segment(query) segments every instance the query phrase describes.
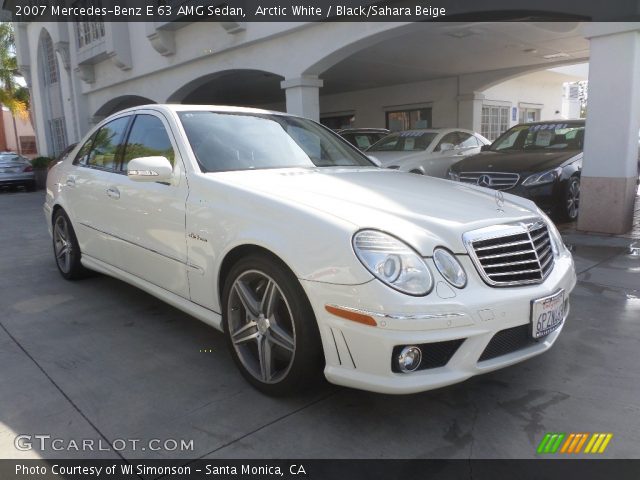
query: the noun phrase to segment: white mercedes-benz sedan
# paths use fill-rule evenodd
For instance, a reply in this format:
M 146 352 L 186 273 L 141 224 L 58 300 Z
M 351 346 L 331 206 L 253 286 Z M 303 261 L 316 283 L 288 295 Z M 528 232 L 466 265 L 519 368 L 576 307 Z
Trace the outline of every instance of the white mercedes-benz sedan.
M 444 386 L 530 358 L 549 349 L 557 339 L 569 312 L 569 296 L 576 282 L 572 257 L 551 221 L 528 200 L 493 190 L 376 167 L 366 156 L 337 135 L 313 121 L 281 113 L 242 108 L 182 105 L 148 105 L 121 111 L 96 126 L 71 154 L 49 172 L 44 210 L 52 237 L 55 261 L 64 279 L 79 279 L 90 269 L 126 281 L 224 332 L 236 365 L 249 382 L 267 394 L 284 394 L 313 381 L 322 370 L 330 383 L 385 393 L 412 393 Z
M 478 154 L 483 146 L 491 144 L 489 140 L 477 133 L 469 130 L 446 128 L 438 129 L 422 129 L 410 130 L 392 133 L 377 142 L 366 150 L 366 154 L 381 166 L 402 171 L 442 178 L 447 178 L 448 171 L 451 166 L 468 156 Z

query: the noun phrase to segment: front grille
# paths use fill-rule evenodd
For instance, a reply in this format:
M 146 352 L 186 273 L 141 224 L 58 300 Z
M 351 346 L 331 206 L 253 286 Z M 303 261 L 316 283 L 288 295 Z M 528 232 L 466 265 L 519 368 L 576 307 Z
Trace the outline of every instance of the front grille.
M 514 286 L 541 283 L 553 269 L 554 258 L 549 233 L 546 225 L 542 220 L 527 224 L 498 226 L 466 233 L 464 239 L 471 257 L 478 271 L 486 283 L 492 286 Z
M 530 325 L 526 324 L 519 326 L 510 328 L 500 331 L 494 335 L 483 352 L 479 359 L 480 362 L 518 351 L 536 344 L 542 339 L 535 340 L 531 335 Z
M 459 180 L 465 183 L 469 183 L 498 190 L 506 190 L 515 187 L 520 179 L 520 175 L 514 173 L 502 172 L 461 172 L 459 175 Z
M 431 369 L 441 367 L 446 365 L 464 341 L 464 339 L 457 339 L 455 340 L 429 343 L 416 345 L 422 351 L 422 359 L 420 365 L 416 370 L 420 370 Z M 398 366 L 397 357 L 406 345 L 394 346 L 392 357 L 392 371 L 396 373 L 401 372 Z

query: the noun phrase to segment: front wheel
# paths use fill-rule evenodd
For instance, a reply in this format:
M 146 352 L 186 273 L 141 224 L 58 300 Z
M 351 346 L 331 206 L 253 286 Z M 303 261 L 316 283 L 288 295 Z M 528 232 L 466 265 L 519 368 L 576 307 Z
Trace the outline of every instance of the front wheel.
M 321 367 L 322 353 L 316 320 L 308 300 L 301 286 L 293 274 L 277 261 L 266 255 L 251 255 L 239 261 L 231 270 L 225 283 L 223 294 L 223 318 L 226 339 L 235 362 L 243 375 L 255 388 L 269 395 L 283 395 L 302 388 L 317 377 Z
M 571 177 L 569 180 L 565 190 L 562 215 L 565 220 L 573 221 L 577 219 L 578 215 L 580 200 L 580 181 L 578 177 Z

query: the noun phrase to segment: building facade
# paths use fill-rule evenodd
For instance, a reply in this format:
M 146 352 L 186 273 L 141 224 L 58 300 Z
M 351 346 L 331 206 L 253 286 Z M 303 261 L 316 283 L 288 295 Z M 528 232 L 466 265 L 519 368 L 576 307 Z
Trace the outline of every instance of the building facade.
M 563 65 L 590 62 L 590 81 L 621 67 L 633 93 L 638 86 L 636 55 L 640 52 L 639 23 L 581 24 L 577 22 L 427 23 L 372 22 L 368 23 L 266 23 L 206 22 L 124 23 L 80 22 L 57 23 L 33 22 L 16 24 L 17 50 L 20 68 L 31 88 L 39 151 L 55 155 L 67 144 L 77 141 L 94 123 L 123 108 L 148 103 L 190 103 L 248 105 L 280 110 L 324 121 L 329 127 L 354 126 L 401 128 L 458 126 L 480 132 L 492 139 L 514 122 L 563 117 L 562 84 L 571 80 L 545 70 Z M 625 179 L 625 197 L 616 198 L 619 185 L 595 165 L 598 160 L 594 155 L 592 174 L 606 184 L 612 201 L 625 203 L 624 215 L 629 214 L 630 190 Z M 593 44 L 609 44 L 613 37 L 621 42 L 615 56 L 600 50 L 594 69 Z M 612 95 L 604 83 L 595 94 L 597 108 L 628 110 L 628 105 L 607 106 L 597 98 Z M 631 178 L 627 147 L 623 147 L 620 171 L 614 169 L 616 178 Z M 637 148 L 636 113 L 626 130 L 635 128 L 634 141 Z M 585 174 L 589 174 L 587 141 Z

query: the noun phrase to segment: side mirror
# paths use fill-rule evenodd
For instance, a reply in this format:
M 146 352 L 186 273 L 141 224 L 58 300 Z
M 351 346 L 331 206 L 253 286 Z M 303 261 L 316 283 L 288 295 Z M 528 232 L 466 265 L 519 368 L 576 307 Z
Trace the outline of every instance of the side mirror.
M 482 145 L 480 151 L 489 151 L 491 146 L 491 144 L 487 144 L 489 145 Z
M 367 155 L 368 159 L 378 167 L 382 167 L 382 163 L 376 157 L 369 155 Z
M 134 181 L 147 182 L 167 182 L 172 178 L 173 172 L 173 168 L 167 158 L 162 156 L 148 156 L 135 158 L 129 161 L 127 165 L 127 176 Z
M 448 143 L 442 143 L 440 146 L 440 152 L 445 152 L 453 150 L 455 148 L 454 144 Z

